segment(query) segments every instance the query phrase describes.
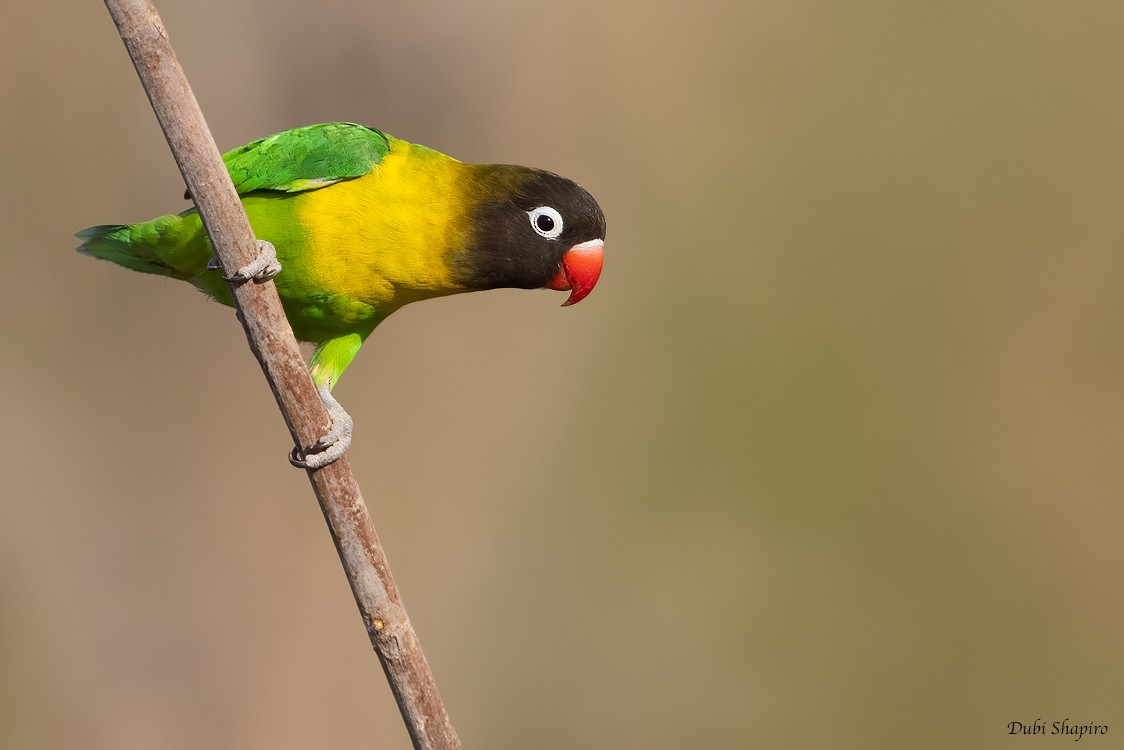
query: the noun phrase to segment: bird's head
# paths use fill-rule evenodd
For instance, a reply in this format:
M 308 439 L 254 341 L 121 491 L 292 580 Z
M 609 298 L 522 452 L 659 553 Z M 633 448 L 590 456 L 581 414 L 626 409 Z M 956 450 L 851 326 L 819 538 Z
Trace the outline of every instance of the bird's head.
M 572 181 L 546 171 L 507 165 L 474 165 L 467 184 L 468 200 L 474 207 L 468 251 L 459 255 L 456 264 L 457 275 L 465 287 L 473 289 L 514 288 L 532 289 L 547 288 L 571 292 L 564 305 L 574 304 L 587 296 L 597 282 L 601 271 L 606 224 L 603 212 L 589 193 Z

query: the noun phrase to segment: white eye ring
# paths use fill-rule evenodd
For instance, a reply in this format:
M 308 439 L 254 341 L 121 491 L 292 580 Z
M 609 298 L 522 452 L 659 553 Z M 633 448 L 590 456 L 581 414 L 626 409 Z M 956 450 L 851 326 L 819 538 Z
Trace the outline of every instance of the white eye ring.
M 563 232 L 563 220 L 561 214 L 554 208 L 547 206 L 543 206 L 527 211 L 531 225 L 535 232 L 545 238 L 552 240 L 557 239 Z

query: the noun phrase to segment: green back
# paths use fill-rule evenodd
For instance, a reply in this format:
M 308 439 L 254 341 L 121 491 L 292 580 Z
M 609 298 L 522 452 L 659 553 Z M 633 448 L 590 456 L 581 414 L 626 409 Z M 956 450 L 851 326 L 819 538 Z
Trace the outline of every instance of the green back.
M 379 131 L 353 123 L 327 123 L 289 130 L 253 142 L 226 153 L 223 158 L 238 193 L 243 194 L 259 190 L 294 192 L 312 190 L 367 174 L 382 161 L 388 150 L 390 137 Z

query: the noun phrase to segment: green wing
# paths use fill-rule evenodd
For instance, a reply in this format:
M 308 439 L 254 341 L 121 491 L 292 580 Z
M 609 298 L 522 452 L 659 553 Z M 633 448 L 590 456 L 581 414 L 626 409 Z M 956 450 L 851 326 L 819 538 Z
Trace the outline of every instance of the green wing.
M 388 151 L 390 137 L 379 131 L 352 123 L 328 123 L 288 130 L 251 143 L 226 153 L 223 158 L 238 193 L 243 194 L 258 190 L 297 192 L 318 189 L 334 183 L 368 174 L 379 164 Z

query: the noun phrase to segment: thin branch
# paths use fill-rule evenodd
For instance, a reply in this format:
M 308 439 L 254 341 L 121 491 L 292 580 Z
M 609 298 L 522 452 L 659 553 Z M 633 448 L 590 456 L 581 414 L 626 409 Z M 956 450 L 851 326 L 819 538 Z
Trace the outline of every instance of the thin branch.
M 364 622 L 416 750 L 453 750 L 461 747 L 415 633 L 411 625 L 346 456 L 318 470 L 308 472 Z M 244 266 L 258 254 L 255 238 L 194 95 L 179 64 L 155 7 L 147 0 L 104 0 L 130 55 L 222 265 L 228 269 Z M 239 318 L 297 446 L 311 445 L 328 430 L 329 419 L 303 360 L 273 284 L 232 283 L 232 291 Z

